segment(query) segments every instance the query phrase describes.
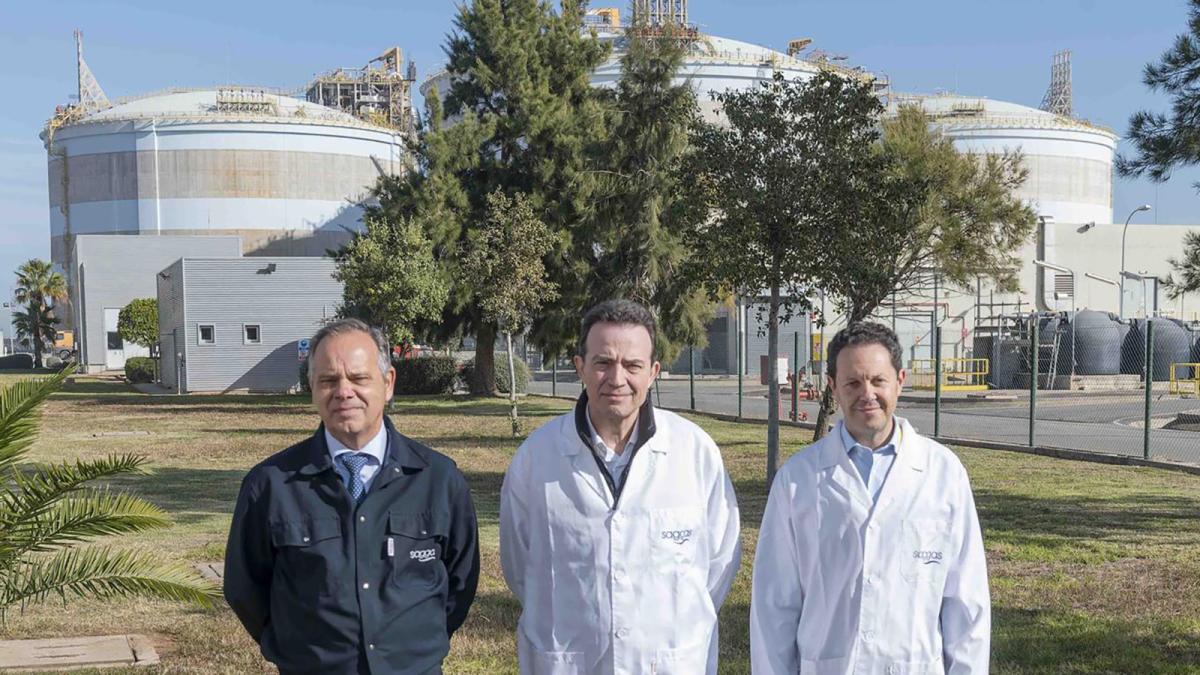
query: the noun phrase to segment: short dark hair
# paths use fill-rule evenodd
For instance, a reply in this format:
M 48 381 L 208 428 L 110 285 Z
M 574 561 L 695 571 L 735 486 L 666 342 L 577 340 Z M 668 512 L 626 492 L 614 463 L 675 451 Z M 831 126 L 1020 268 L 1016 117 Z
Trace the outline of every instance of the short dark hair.
M 615 299 L 602 302 L 589 309 L 582 320 L 577 354 L 581 357 L 586 357 L 586 347 L 589 331 L 596 323 L 611 323 L 640 326 L 646 329 L 649 334 L 651 342 L 651 360 L 655 360 L 656 321 L 652 313 L 644 306 L 634 301 L 623 299 Z
M 309 348 L 310 360 L 315 357 L 320 343 L 327 338 L 338 335 L 354 332 L 360 332 L 369 336 L 375 344 L 377 355 L 377 361 L 382 375 L 386 378 L 391 365 L 391 353 L 386 339 L 380 330 L 356 318 L 342 318 L 331 322 L 320 329 L 309 341 Z M 306 364 L 310 384 L 315 374 L 315 370 L 311 368 L 311 364 Z
M 844 347 L 877 344 L 887 349 L 890 355 L 892 364 L 898 374 L 902 367 L 902 358 L 903 352 L 895 332 L 886 326 L 873 322 L 856 322 L 844 328 L 837 333 L 829 344 L 827 371 L 830 378 L 836 380 L 836 372 L 838 356 Z

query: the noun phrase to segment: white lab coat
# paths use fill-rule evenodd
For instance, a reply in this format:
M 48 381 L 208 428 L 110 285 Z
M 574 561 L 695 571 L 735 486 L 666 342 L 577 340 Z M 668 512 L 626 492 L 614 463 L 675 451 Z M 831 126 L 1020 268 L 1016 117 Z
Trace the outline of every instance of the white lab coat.
M 989 668 L 990 602 L 983 542 L 967 473 L 955 455 L 945 447 L 916 433 L 907 421 L 896 417 L 902 435 L 895 460 L 875 505 L 843 445 L 839 429 L 789 459 L 777 474 L 764 513 L 753 571 L 751 626 L 752 672 L 756 675 L 840 675 L 854 673 L 890 675 L 987 673 Z
M 717 673 L 717 614 L 740 563 L 739 515 L 733 488 L 716 444 L 700 427 L 670 412 L 654 409 L 655 432 L 633 457 L 617 506 L 591 452 L 577 431 L 574 413 L 556 418 L 535 431 L 518 449 L 505 476 L 501 497 L 500 549 L 505 580 L 523 606 L 517 638 L 520 669 L 525 675 L 710 674 Z

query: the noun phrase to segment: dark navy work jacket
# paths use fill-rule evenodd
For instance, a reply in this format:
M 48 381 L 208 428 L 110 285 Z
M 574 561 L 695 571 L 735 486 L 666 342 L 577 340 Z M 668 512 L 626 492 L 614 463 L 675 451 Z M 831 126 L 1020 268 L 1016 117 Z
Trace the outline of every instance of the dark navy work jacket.
M 357 509 L 332 464 L 322 426 L 314 436 L 271 457 L 252 469 L 243 481 L 233 517 L 225 559 L 224 595 L 268 661 L 275 663 L 284 675 L 305 673 L 354 674 L 413 674 L 440 673 L 452 633 L 462 625 L 475 594 L 479 571 L 477 520 L 465 479 L 452 460 L 398 433 L 385 417 L 388 438 L 386 458 Z

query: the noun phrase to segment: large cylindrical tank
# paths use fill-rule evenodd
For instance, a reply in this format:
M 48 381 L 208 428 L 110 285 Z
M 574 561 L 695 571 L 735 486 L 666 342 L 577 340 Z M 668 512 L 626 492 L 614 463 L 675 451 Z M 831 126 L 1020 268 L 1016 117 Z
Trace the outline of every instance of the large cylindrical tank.
M 1079 120 L 1009 102 L 955 95 L 901 95 L 893 98 L 888 111 L 894 113 L 898 106 L 918 104 L 961 151 L 977 154 L 999 153 L 1020 150 L 1029 176 L 1015 194 L 1035 206 L 1037 213 L 1068 223 L 1112 223 L 1112 176 L 1114 152 L 1118 137 L 1110 130 Z
M 1122 341 L 1120 325 L 1114 316 L 1108 313 L 1089 310 L 1083 310 L 1074 315 L 1075 362 L 1077 375 L 1115 375 L 1120 373 Z
M 690 49 L 674 78 L 674 84 L 689 84 L 697 94 L 697 102 L 704 118 L 711 122 L 719 119 L 718 106 L 711 98 L 710 93 L 749 89 L 762 82 L 769 81 L 777 70 L 788 80 L 808 80 L 823 70 L 833 70 L 849 77 L 874 78 L 862 68 L 848 66 L 819 56 L 791 55 L 764 46 L 713 35 L 701 34 Z M 598 39 L 611 46 L 610 58 L 593 71 L 589 81 L 595 87 L 614 87 L 620 78 L 622 58 L 627 50 L 626 26 L 594 25 L 587 29 L 595 31 Z M 444 70 L 432 73 L 422 84 L 420 90 L 424 97 L 445 96 L 449 89 L 449 74 Z
M 1157 382 L 1170 380 L 1172 364 L 1192 362 L 1193 353 L 1192 334 L 1176 319 L 1154 319 L 1154 350 L 1152 364 L 1152 379 Z M 1123 373 L 1142 375 L 1145 361 L 1146 319 L 1133 319 L 1132 327 L 1123 347 Z
M 342 112 L 288 96 L 255 89 L 169 90 L 121 101 L 109 108 L 83 115 L 56 115 L 41 135 L 48 153 L 51 258 L 65 270 L 68 284 L 74 287 L 73 237 L 80 234 L 240 235 L 245 255 L 319 256 L 349 240 L 347 229 L 359 229 L 362 209 L 358 204 L 382 174 L 399 172 L 404 142 L 395 130 L 370 124 Z

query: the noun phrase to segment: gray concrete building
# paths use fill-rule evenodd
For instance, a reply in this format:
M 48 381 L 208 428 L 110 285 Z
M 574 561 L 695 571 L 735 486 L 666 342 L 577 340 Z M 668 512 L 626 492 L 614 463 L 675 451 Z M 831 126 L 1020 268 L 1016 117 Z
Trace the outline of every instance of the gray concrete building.
M 286 392 L 298 385 L 299 341 L 309 339 L 323 324 L 334 317 L 342 301 L 343 285 L 333 277 L 337 264 L 330 258 L 304 257 L 186 258 L 179 259 L 158 274 L 157 290 L 161 355 L 161 381 L 166 387 L 184 392 Z
M 124 368 L 126 358 L 150 355 L 146 347 L 123 343 L 117 330 L 119 311 L 134 299 L 157 297 L 156 276 L 160 270 L 186 255 L 232 257 L 241 256 L 242 244 L 238 236 L 192 236 L 164 237 L 152 235 L 81 235 L 74 238 L 73 260 L 77 263 L 74 276 L 79 281 L 72 289 L 71 307 L 75 313 L 73 324 L 80 327 L 76 337 L 81 367 L 90 372 Z

